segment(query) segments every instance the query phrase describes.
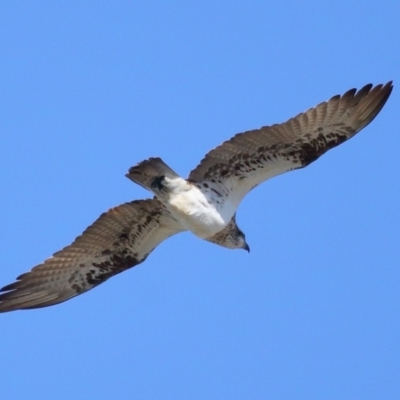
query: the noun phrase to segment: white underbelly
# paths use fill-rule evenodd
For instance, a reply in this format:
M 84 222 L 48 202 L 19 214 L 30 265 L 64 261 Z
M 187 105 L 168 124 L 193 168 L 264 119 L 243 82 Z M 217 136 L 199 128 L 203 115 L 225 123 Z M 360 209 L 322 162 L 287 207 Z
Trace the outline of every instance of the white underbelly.
M 183 226 L 197 236 L 201 238 L 208 238 L 213 236 L 217 233 L 224 229 L 227 224 L 217 215 L 213 216 L 208 213 L 196 213 L 191 215 L 185 214 L 180 214 L 178 218 Z
M 221 211 L 216 209 L 214 205 L 209 203 L 203 194 L 193 193 L 186 192 L 170 199 L 168 206 L 169 209 L 176 219 L 178 219 L 183 226 L 197 236 L 201 238 L 208 238 L 223 230 L 230 221 L 234 214 L 234 211 L 227 210 Z

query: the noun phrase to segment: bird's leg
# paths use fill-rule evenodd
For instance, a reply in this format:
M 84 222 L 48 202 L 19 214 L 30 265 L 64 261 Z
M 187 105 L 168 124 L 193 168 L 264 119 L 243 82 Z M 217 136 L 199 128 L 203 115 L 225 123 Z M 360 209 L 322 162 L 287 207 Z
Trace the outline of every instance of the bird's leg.
M 154 179 L 152 183 L 151 182 L 151 187 L 160 191 L 164 188 L 163 182 L 165 178 L 165 176 L 159 176 L 155 178 Z

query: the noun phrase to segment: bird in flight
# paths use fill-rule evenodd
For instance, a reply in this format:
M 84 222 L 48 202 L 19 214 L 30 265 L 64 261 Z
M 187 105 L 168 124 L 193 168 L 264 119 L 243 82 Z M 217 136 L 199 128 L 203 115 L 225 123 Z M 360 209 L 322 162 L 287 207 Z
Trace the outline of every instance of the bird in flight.
M 369 84 L 358 90 L 352 89 L 282 123 L 238 134 L 209 152 L 195 169 L 190 172 L 188 179 L 183 179 L 159 158 L 150 158 L 129 169 L 126 176 L 152 193 L 155 197 L 143 200 L 136 200 L 117 206 L 104 213 L 73 242 L 30 271 L 19 276 L 16 281 L 0 289 L 0 312 L 44 307 L 60 303 L 85 292 L 104 282 L 111 277 L 143 262 L 147 257 L 162 241 L 179 232 L 190 231 L 200 238 L 230 249 L 249 249 L 245 236 L 236 223 L 236 211 L 241 201 L 248 192 L 261 183 L 282 173 L 307 166 L 329 150 L 348 140 L 372 121 L 384 106 L 392 91 L 392 82 L 374 86 Z

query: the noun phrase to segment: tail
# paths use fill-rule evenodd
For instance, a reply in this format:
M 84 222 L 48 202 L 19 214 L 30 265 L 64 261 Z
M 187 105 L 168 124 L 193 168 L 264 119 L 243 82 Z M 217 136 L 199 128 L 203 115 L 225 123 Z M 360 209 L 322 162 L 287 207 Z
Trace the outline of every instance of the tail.
M 129 179 L 145 188 L 150 191 L 154 191 L 153 190 L 154 183 L 157 178 L 169 177 L 167 178 L 175 178 L 180 176 L 166 165 L 161 159 L 162 158 L 150 158 L 141 162 L 135 166 L 131 167 L 126 175 Z

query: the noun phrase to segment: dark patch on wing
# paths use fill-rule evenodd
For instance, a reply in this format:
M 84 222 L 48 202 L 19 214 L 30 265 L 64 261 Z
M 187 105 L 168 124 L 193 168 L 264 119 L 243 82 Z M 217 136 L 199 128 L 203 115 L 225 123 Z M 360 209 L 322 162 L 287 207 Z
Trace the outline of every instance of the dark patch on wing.
M 287 153 L 289 157 L 295 161 L 297 156 L 302 165 L 304 167 L 316 160 L 322 155 L 329 150 L 337 146 L 346 141 L 349 136 L 344 134 L 336 133 L 332 133 L 324 136 L 321 132 L 317 137 L 308 141 L 303 141 L 299 139 L 297 141 L 299 145 L 299 151 L 292 150 Z

